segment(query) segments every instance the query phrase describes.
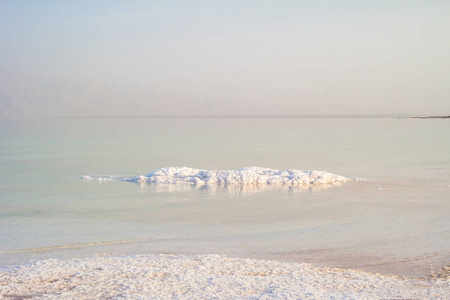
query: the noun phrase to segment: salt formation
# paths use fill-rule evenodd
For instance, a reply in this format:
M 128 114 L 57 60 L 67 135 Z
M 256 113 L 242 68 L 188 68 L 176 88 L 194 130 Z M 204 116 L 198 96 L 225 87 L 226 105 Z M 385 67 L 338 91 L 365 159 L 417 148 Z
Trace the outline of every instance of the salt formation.
M 200 185 L 206 184 L 209 185 L 235 185 L 239 184 L 270 185 L 279 185 L 302 186 L 343 183 L 351 179 L 324 171 L 283 170 L 255 167 L 248 167 L 237 170 L 207 170 L 184 167 L 169 167 L 156 170 L 145 176 L 128 177 L 121 177 L 116 180 L 144 183 L 171 184 L 184 183 Z M 88 176 L 84 176 L 84 180 L 111 180 L 111 177 L 101 177 L 95 178 Z
M 53 259 L 35 262 L 24 266 L 0 273 L 0 298 L 11 299 L 197 299 L 394 299 L 450 299 L 450 279 L 421 280 L 403 279 L 351 270 L 320 268 L 304 264 L 247 259 L 230 258 L 220 255 L 164 255 L 146 255 L 111 257 L 94 257 L 81 259 L 61 260 Z

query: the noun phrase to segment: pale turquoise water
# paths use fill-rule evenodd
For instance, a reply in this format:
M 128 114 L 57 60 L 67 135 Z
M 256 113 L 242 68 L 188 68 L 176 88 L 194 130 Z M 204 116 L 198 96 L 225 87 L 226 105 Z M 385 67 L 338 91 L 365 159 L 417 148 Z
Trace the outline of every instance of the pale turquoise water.
M 448 263 L 450 245 L 450 122 L 446 120 L 378 119 L 90 119 L 0 120 L 0 265 L 23 263 L 30 259 L 82 256 L 87 254 L 180 252 L 185 253 L 223 253 L 231 255 L 304 261 L 331 265 L 397 272 L 396 265 L 408 265 L 411 273 L 425 273 L 426 265 Z M 247 166 L 256 166 L 283 169 L 323 170 L 345 176 L 367 178 L 367 182 L 353 182 L 324 190 L 263 189 L 209 188 L 142 185 L 126 182 L 86 182 L 79 178 L 85 175 L 104 175 L 127 176 L 144 175 L 155 169 L 169 166 L 184 166 L 208 169 L 236 169 Z M 98 242 L 121 242 L 102 245 Z M 74 247 L 70 245 L 95 243 Z

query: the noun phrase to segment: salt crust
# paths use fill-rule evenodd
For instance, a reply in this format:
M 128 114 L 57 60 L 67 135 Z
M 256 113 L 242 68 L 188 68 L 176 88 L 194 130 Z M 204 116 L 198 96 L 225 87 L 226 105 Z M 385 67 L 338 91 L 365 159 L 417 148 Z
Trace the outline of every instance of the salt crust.
M 94 257 L 81 259 L 61 260 L 53 259 L 35 262 L 0 274 L 0 297 L 4 299 L 122 299 L 394 299 L 450 299 L 450 279 L 422 280 L 401 279 L 396 277 L 365 273 L 360 271 L 324 268 L 319 268 L 304 264 L 247 259 L 230 258 L 220 255 L 162 255 L 146 255 L 111 257 Z
M 184 183 L 202 185 L 206 184 L 211 185 L 236 185 L 241 184 L 274 185 L 302 186 L 343 183 L 351 179 L 324 171 L 292 170 L 280 170 L 257 167 L 248 167 L 236 170 L 207 170 L 184 167 L 169 167 L 156 170 L 145 176 L 125 177 L 98 177 L 84 176 L 83 179 L 100 181 L 111 180 L 117 180 L 144 183 L 171 184 Z

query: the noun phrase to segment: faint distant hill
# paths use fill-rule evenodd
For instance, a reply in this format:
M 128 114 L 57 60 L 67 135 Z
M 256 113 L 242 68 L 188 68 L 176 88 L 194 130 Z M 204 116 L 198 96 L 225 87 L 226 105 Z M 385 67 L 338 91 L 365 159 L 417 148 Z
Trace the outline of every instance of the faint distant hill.
M 101 83 L 93 81 L 63 78 L 48 78 L 28 75 L 6 74 L 0 72 L 0 118 L 61 117 L 134 116 L 147 116 L 188 115 L 234 114 L 236 110 L 255 113 L 259 108 L 257 99 L 250 100 L 243 102 L 238 102 L 228 99 L 219 93 L 213 97 L 193 95 L 188 93 L 176 86 L 143 86 L 107 83 Z
M 270 98 L 263 101 L 257 96 L 238 98 L 213 90 L 211 94 L 184 89 L 177 86 L 132 86 L 102 83 L 85 80 L 64 78 L 49 78 L 25 75 L 7 74 L 0 72 L 0 118 L 83 117 L 150 117 L 237 118 L 406 118 L 406 115 L 382 114 L 308 114 L 319 110 L 314 106 L 303 108 L 314 101 L 301 100 L 295 101 L 281 97 L 274 99 Z M 328 107 L 325 111 L 336 111 Z
M 60 79 L 36 78 L 13 76 L 12 77 L 4 75 L 0 77 L 0 118 L 40 117 L 51 116 L 75 116 L 92 115 L 115 114 L 131 114 L 140 110 L 144 101 L 151 98 L 151 94 L 140 91 L 122 88 L 116 86 L 65 79 Z

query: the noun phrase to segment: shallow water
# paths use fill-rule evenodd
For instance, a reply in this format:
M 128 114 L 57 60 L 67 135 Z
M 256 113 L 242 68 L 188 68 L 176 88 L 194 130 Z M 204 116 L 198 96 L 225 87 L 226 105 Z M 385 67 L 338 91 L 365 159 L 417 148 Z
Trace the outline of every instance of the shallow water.
M 224 253 L 229 255 L 308 262 L 330 266 L 349 267 L 412 276 L 427 275 L 431 270 L 450 262 L 450 125 L 447 120 L 380 119 L 148 119 L 101 119 L 1 120 L 0 128 L 0 265 L 20 264 L 32 259 L 111 253 Z M 81 176 L 128 176 L 145 175 L 156 168 L 182 166 L 206 169 L 238 169 L 249 165 L 279 169 L 323 170 L 348 177 L 368 178 L 366 182 L 350 182 L 327 188 L 294 188 L 223 186 L 155 185 L 126 182 L 86 182 Z

